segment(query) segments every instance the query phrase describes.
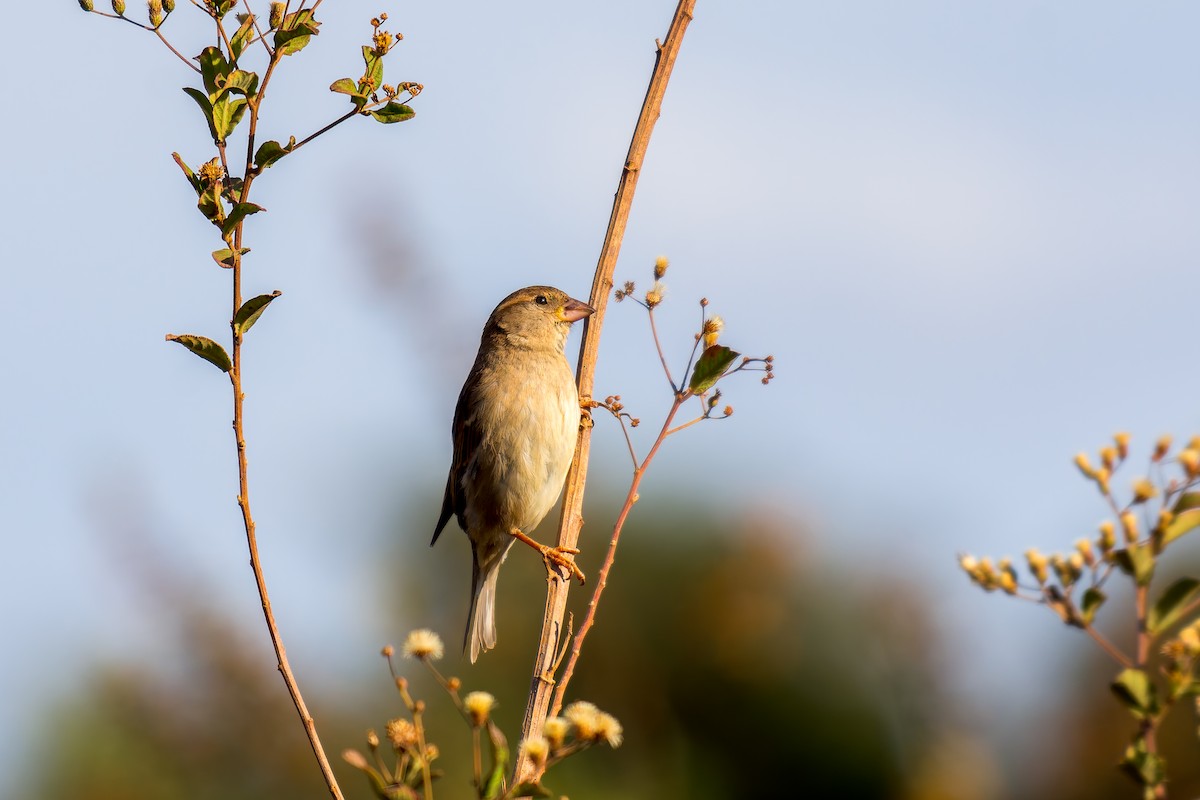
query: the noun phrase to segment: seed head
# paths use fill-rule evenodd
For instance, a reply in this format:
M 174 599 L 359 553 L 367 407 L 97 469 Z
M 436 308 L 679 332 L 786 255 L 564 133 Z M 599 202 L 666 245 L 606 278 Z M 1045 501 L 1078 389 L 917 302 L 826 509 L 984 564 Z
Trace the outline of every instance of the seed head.
M 594 704 L 584 701 L 577 701 L 565 708 L 564 715 L 574 728 L 576 738 L 586 741 L 594 740 L 599 723 L 598 719 L 600 712 Z
M 705 348 L 711 347 L 716 344 L 720 333 L 724 327 L 723 317 L 715 315 L 706 319 L 703 326 L 702 332 Z
M 269 25 L 271 29 L 276 29 L 282 24 L 284 17 L 284 13 L 286 6 L 286 2 L 271 2 L 269 8 Z
M 548 741 L 552 752 L 559 749 L 565 740 L 566 736 L 570 729 L 570 722 L 562 717 L 552 717 L 546 720 L 543 729 L 543 734 Z
M 669 260 L 664 256 L 659 256 L 656 259 L 653 271 L 654 277 L 656 281 L 661 279 L 665 274 L 669 266 Z
M 599 712 L 597 719 L 596 740 L 603 741 L 613 748 L 619 747 L 623 740 L 623 728 L 617 719 L 610 714 L 603 712 Z
M 549 743 L 545 737 L 540 735 L 531 737 L 521 742 L 520 749 L 523 755 L 536 767 L 541 767 L 545 762 L 549 753 Z
M 124 15 L 126 9 L 126 5 L 124 0 L 112 0 L 112 6 L 113 10 L 117 15 L 122 16 Z
M 474 727 L 481 727 L 488 721 L 490 713 L 495 704 L 495 697 L 487 692 L 479 691 L 473 691 L 466 695 L 463 702 L 464 707 Z
M 656 280 L 651 289 L 646 292 L 645 298 L 645 302 L 648 307 L 653 308 L 661 303 L 666 290 L 665 285 L 660 281 Z
M 385 733 L 389 741 L 397 751 L 407 750 L 415 746 L 418 741 L 417 731 L 413 723 L 406 719 L 399 718 L 386 722 Z
M 403 655 L 409 658 L 439 660 L 443 657 L 444 651 L 443 643 L 438 635 L 429 629 L 418 629 L 409 633 L 403 647 Z

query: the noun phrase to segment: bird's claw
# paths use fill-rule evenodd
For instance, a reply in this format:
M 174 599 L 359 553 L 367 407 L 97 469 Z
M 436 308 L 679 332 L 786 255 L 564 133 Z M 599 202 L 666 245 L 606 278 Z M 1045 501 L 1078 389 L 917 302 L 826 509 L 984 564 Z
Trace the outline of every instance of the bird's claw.
M 541 551 L 548 570 L 557 573 L 560 567 L 564 571 L 559 577 L 568 580 L 572 577 L 576 577 L 582 586 L 587 582 L 584 574 L 569 556 L 576 555 L 581 551 L 577 548 L 555 547 L 543 546 Z

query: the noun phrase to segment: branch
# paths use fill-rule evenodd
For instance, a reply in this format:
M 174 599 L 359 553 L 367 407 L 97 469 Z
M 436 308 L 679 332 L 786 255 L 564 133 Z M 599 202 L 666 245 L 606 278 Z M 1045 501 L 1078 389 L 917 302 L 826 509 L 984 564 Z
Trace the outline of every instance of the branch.
M 577 374 L 580 397 L 591 398 L 600 334 L 618 257 L 638 178 L 654 126 L 660 114 L 665 91 L 687 27 L 692 19 L 695 0 L 679 0 L 665 40 L 658 48 L 656 62 L 620 178 L 606 234 L 594 276 L 589 302 L 596 311 L 585 321 Z M 543 623 L 522 730 L 522 738 L 540 734 L 549 708 L 554 682 L 554 661 L 563 627 L 569 582 L 552 576 L 548 583 Z M 590 449 L 591 428 L 585 427 L 580 432 L 572 468 L 566 481 L 557 546 L 565 548 L 575 548 L 583 522 L 581 513 Z M 513 785 L 537 776 L 538 771 L 523 754 L 516 760 Z

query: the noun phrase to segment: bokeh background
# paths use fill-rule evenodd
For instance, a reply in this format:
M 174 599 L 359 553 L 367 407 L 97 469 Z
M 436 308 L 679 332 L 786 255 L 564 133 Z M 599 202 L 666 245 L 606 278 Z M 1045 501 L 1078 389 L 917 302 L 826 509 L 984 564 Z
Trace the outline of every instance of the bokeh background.
M 576 758 L 548 781 L 570 797 L 734 797 L 785 784 L 810 797 L 983 798 L 1134 797 L 1112 766 L 1129 731 L 1106 687 L 1113 668 L 1047 612 L 976 591 L 957 570 L 955 555 L 1062 549 L 1093 530 L 1105 511 L 1070 459 L 1127 429 L 1139 458 L 1158 434 L 1200 432 L 1200 376 L 1194 366 L 1200 197 L 1199 8 L 1191 2 L 712 3 L 700 0 L 651 145 L 616 277 L 646 283 L 655 256 L 672 259 L 660 321 L 671 359 L 685 359 L 701 295 L 726 319 L 728 345 L 777 358 L 777 380 L 765 389 L 751 377 L 726 387 L 736 416 L 672 438 L 648 476 L 574 689 L 625 721 L 626 746 Z M 228 277 L 207 256 L 217 243 L 169 153 L 199 164 L 212 149 L 196 107 L 179 89 L 191 76 L 152 36 L 59 1 L 6 8 L 5 263 L 0 305 L 6 388 L 0 395 L 0 632 L 0 797 L 105 798 L 320 797 L 324 792 L 273 666 L 240 534 L 227 382 L 207 365 L 162 340 L 169 331 L 225 336 Z M 671 2 L 365 3 L 325 3 L 321 36 L 277 75 L 262 121 L 266 137 L 305 136 L 343 111 L 328 83 L 359 72 L 370 17 L 384 10 L 405 40 L 388 62 L 388 79 L 424 82 L 415 120 L 391 127 L 356 119 L 272 169 L 255 189 L 267 212 L 250 220 L 247 293 L 284 291 L 251 335 L 245 359 L 252 494 L 267 575 L 289 654 L 331 753 L 353 746 L 400 709 L 377 650 L 417 625 L 438 628 L 453 646 L 465 617 L 469 554 L 460 534 L 427 548 L 448 463 L 452 405 L 487 313 L 512 288 L 541 281 L 586 294 L 618 175 Z M 500 584 L 500 648 L 472 668 L 451 649 L 444 668 L 497 695 L 510 734 L 521 712 L 541 602 L 540 563 L 515 553 Z M 642 311 L 628 304 L 610 308 L 596 386 L 649 423 L 669 405 Z M 582 561 L 593 572 L 630 473 L 618 430 L 598 419 Z M 1183 713 L 1166 743 L 1180 797 L 1197 794 L 1195 720 Z M 446 753 L 445 797 L 465 797 L 461 728 L 442 716 L 435 737 Z M 183 1 L 167 32 L 189 54 L 206 43 L 199 16 Z M 350 797 L 367 797 L 366 781 L 338 761 Z

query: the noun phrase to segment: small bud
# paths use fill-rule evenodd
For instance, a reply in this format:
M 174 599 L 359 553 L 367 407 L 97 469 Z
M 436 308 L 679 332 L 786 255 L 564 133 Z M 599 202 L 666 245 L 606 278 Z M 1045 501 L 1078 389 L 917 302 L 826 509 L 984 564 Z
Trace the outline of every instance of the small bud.
M 1145 478 L 1140 478 L 1133 483 L 1133 503 L 1143 503 L 1157 495 L 1157 489 L 1151 481 Z
M 540 768 L 545 762 L 549 753 L 549 743 L 545 737 L 541 736 L 534 736 L 521 742 L 520 751 L 530 762 L 534 766 Z
M 1100 534 L 1099 545 L 1101 550 L 1106 554 L 1113 550 L 1116 544 L 1114 523 L 1110 520 L 1105 520 L 1099 527 Z
M 732 415 L 734 408 L 730 405 L 726 405 L 723 410 L 724 416 L 728 417 Z
M 1077 580 L 1081 577 L 1083 570 L 1085 561 L 1081 553 L 1075 552 L 1068 556 L 1067 563 L 1071 576 L 1073 582 Z
M 1088 478 L 1094 479 L 1096 474 L 1090 463 L 1086 453 L 1079 452 L 1073 461 L 1080 471 Z
M 1130 434 L 1126 432 L 1119 432 L 1114 435 L 1114 441 L 1116 445 L 1119 458 L 1123 461 L 1128 455 L 1128 449 L 1131 438 Z
M 440 750 L 436 744 L 428 743 L 425 749 L 424 755 L 426 762 L 431 762 L 437 759 L 440 755 Z
M 81 9 L 87 12 L 90 12 L 94 10 L 93 0 L 78 0 L 80 5 Z
M 495 704 L 495 697 L 487 692 L 479 691 L 473 691 L 464 698 L 463 705 L 473 727 L 480 727 L 487 723 L 491 711 Z
M 345 761 L 353 767 L 360 770 L 367 771 L 372 770 L 366 758 L 359 752 L 353 749 L 347 749 L 342 752 L 342 756 Z
M 1111 474 L 1110 468 L 1102 467 L 1096 470 L 1094 478 L 1102 494 L 1108 495 L 1110 491 L 1109 481 Z
M 366 736 L 368 744 L 371 749 L 377 748 L 380 744 L 380 740 L 377 732 L 373 729 L 368 731 Z
M 458 678 L 453 676 L 447 679 L 447 689 L 452 692 L 457 692 L 461 687 L 461 680 Z
M 112 6 L 113 10 L 117 15 L 122 16 L 124 15 L 126 9 L 126 5 L 124 0 L 112 0 Z
M 1160 532 L 1164 531 L 1173 521 L 1175 516 L 1173 512 L 1166 508 L 1162 508 L 1159 512 L 1156 530 Z
M 1193 657 L 1200 654 L 1200 632 L 1197 631 L 1195 626 L 1191 625 L 1183 629 L 1179 634 L 1178 639 L 1183 648 L 1188 655 Z
M 271 2 L 269 8 L 269 25 L 270 29 L 275 29 L 279 28 L 283 21 L 286 2 Z
M 656 258 L 653 274 L 656 281 L 664 277 L 669 265 L 668 259 L 664 256 L 660 256 Z
M 1006 593 L 1010 595 L 1016 594 L 1018 587 L 1017 576 L 1009 558 L 1005 558 L 999 564 L 998 586 Z
M 1040 553 L 1037 549 L 1032 548 L 1025 552 L 1026 560 L 1031 573 L 1040 584 L 1045 584 L 1048 578 L 1047 566 L 1048 562 L 1045 556 Z
M 1075 545 L 1078 552 L 1081 556 L 1084 562 L 1090 567 L 1096 563 L 1096 558 L 1091 541 L 1085 538 L 1082 538 L 1076 541 Z
M 411 632 L 406 639 L 403 648 L 404 656 L 409 658 L 438 660 L 442 658 L 444 651 L 443 644 L 439 636 L 431 630 L 425 629 L 418 629 Z
M 702 297 L 700 301 L 701 308 L 709 306 L 709 301 L 706 297 Z
M 1187 446 L 1189 448 L 1187 449 L 1200 450 L 1200 435 L 1191 437 Z
M 1137 519 L 1132 511 L 1126 511 L 1120 516 L 1120 520 L 1125 538 L 1127 543 L 1132 544 L 1136 542 L 1139 537 Z
M 974 579 L 974 574 L 978 569 L 979 563 L 976 558 L 968 554 L 963 554 L 959 556 L 959 567 Z
M 1101 448 L 1100 453 L 1102 463 L 1109 471 L 1113 470 L 1116 464 L 1117 452 L 1115 448 L 1106 446 L 1106 447 Z
M 1157 440 L 1152 459 L 1157 462 L 1166 456 L 1172 443 L 1172 437 L 1169 435 L 1163 435 Z
M 381 655 L 386 658 L 391 658 L 394 653 L 394 647 L 390 644 L 383 647 L 381 651 Z
M 565 719 L 561 717 L 551 717 L 546 720 L 543 729 L 543 733 L 549 744 L 552 752 L 557 750 L 562 747 L 566 736 L 570 728 L 570 723 Z
M 168 14 L 173 13 L 175 9 L 176 5 L 175 0 L 163 0 L 163 5 L 164 11 Z
M 1200 475 L 1200 450 L 1190 448 L 1181 451 L 1178 457 L 1178 461 L 1185 469 L 1189 478 L 1194 478 Z

